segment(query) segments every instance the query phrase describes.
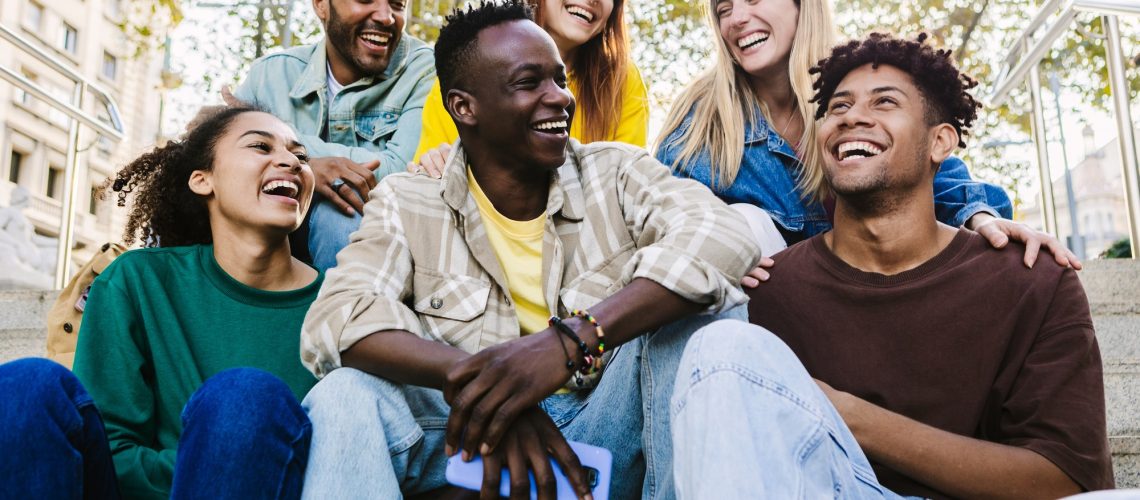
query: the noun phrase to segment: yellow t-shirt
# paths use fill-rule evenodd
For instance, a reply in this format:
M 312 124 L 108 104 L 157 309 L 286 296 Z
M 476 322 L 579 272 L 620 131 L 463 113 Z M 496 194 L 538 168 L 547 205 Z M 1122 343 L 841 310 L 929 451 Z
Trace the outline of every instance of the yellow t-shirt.
M 542 270 L 542 251 L 546 213 L 530 221 L 515 221 L 500 214 L 482 191 L 469 167 L 467 173 L 469 188 L 479 209 L 489 241 L 505 275 L 518 317 L 522 336 L 547 329 L 549 311 L 544 296 Z
M 647 91 L 638 69 L 632 63 L 627 65 L 628 69 L 622 96 L 622 111 L 620 121 L 608 141 L 622 142 L 642 147 L 646 147 L 649 113 Z M 419 143 L 413 160 L 417 162 L 422 154 L 445 143 L 452 144 L 458 137 L 457 127 L 443 105 L 439 81 L 436 79 L 426 99 L 422 114 L 422 129 Z M 582 120 L 574 120 L 571 125 L 570 136 L 582 142 Z M 576 93 L 577 82 L 570 78 L 568 85 L 572 93 Z

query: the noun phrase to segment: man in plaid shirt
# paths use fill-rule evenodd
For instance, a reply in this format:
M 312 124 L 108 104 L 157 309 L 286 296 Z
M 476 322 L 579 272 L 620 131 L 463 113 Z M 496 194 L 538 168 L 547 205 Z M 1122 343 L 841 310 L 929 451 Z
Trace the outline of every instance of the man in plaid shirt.
M 554 498 L 555 482 L 549 459 L 554 457 L 580 497 L 591 498 L 586 476 L 566 440 L 581 441 L 613 451 L 613 497 L 671 498 L 673 493 L 668 405 L 679 358 L 692 331 L 728 314 L 743 319 L 743 308 L 723 313 L 746 301 L 738 281 L 760 258 L 746 223 L 701 184 L 676 178 L 643 150 L 615 143 L 580 144 L 567 138 L 575 104 L 557 48 L 521 1 L 485 4 L 450 16 L 436 46 L 436 63 L 445 103 L 461 134 L 440 180 L 423 175 L 398 174 L 386 177 L 372 193 L 361 228 L 342 252 L 304 322 L 302 360 L 322 380 L 304 401 L 315 427 L 305 491 L 329 498 L 365 496 L 393 498 L 443 487 L 447 455 L 484 456 L 484 496 L 499 492 L 500 470 L 508 468 L 513 493 L 529 496 L 531 471 L 540 498 Z

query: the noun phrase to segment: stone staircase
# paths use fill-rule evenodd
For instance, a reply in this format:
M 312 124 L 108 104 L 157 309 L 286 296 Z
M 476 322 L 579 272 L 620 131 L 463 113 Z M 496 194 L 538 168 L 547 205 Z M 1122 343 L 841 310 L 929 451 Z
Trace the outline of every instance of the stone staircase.
M 1104 363 L 1108 427 L 1118 487 L 1140 488 L 1140 261 L 1122 260 L 1090 261 L 1080 275 L 1088 295 Z M 44 321 L 48 310 L 57 296 L 57 291 L 0 291 L 0 363 L 21 357 L 43 355 L 45 340 Z

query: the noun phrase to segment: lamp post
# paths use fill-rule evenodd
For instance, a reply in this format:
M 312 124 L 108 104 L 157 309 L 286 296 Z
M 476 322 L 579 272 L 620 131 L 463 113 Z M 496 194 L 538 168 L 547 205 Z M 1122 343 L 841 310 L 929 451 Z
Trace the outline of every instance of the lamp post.
M 1051 73 L 1049 77 L 1050 90 L 1053 94 L 1058 124 L 1058 135 L 1062 151 L 1061 157 L 1064 170 L 1064 179 L 1068 204 L 1068 210 L 1071 228 L 1068 245 L 1077 257 L 1082 260 L 1086 259 L 1084 239 L 1080 231 L 1078 223 L 1077 206 L 1078 202 L 1075 195 L 1070 167 L 1067 155 L 1066 135 L 1063 126 L 1061 105 L 1059 97 L 1060 83 L 1056 73 Z

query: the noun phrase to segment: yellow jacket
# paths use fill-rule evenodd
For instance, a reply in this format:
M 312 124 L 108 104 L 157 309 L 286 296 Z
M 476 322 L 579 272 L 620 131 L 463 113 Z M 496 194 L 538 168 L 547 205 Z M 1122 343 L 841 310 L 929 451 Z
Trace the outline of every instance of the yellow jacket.
M 628 66 L 627 75 L 622 95 L 622 108 L 621 119 L 612 136 L 605 140 L 627 143 L 641 147 L 646 147 L 649 112 L 647 91 L 638 69 L 631 62 Z M 452 119 L 444 107 L 439 83 L 437 78 L 433 83 L 425 102 L 422 115 L 422 129 L 418 146 L 413 160 L 417 162 L 423 153 L 445 143 L 452 144 L 458 139 L 457 129 Z M 571 124 L 570 137 L 583 141 L 582 121 L 576 120 Z M 577 83 L 572 77 L 567 83 L 572 93 L 576 93 Z

